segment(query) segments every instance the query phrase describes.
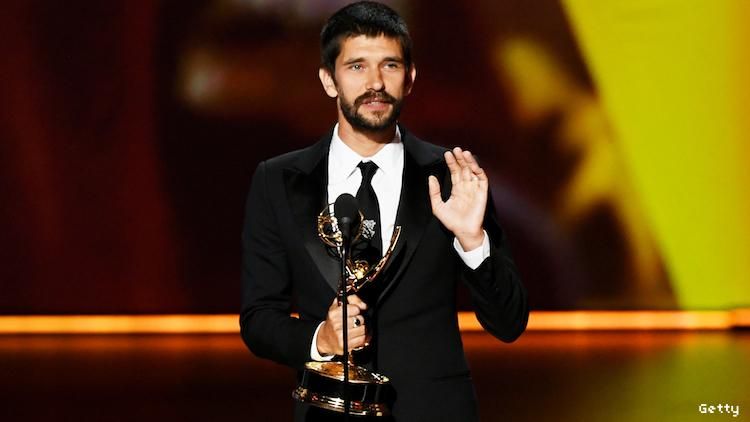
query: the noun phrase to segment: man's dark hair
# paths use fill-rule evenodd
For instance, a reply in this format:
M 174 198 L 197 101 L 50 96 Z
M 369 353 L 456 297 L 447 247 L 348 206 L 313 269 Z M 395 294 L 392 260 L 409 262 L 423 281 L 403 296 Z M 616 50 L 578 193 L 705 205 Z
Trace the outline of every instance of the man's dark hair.
M 335 61 L 340 53 L 342 43 L 345 39 L 362 35 L 369 37 L 375 37 L 383 35 L 392 38 L 397 38 L 401 46 L 405 66 L 408 71 L 412 63 L 411 55 L 412 41 L 405 22 L 394 10 L 383 4 L 370 1 L 362 1 L 345 6 L 330 17 L 321 31 L 321 56 L 322 66 L 329 70 L 331 74 L 335 74 Z

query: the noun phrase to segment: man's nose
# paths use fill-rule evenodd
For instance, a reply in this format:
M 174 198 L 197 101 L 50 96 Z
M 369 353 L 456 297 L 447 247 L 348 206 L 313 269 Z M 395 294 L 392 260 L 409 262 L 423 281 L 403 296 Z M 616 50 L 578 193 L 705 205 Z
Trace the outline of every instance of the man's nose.
M 381 69 L 372 69 L 368 74 L 366 86 L 366 90 L 380 91 L 384 89 L 384 84 L 380 70 Z

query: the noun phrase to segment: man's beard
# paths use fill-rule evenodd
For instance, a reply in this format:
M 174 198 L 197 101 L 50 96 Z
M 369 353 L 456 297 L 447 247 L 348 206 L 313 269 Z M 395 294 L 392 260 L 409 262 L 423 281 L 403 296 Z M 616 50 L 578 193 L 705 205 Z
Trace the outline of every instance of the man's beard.
M 403 101 L 402 99 L 397 99 L 384 91 L 382 92 L 369 92 L 356 98 L 353 103 L 349 103 L 342 97 L 340 97 L 340 104 L 342 113 L 351 126 L 357 129 L 372 132 L 376 132 L 384 130 L 394 125 L 400 114 Z M 391 104 L 391 111 L 378 112 L 374 113 L 374 118 L 369 118 L 358 112 L 360 106 L 367 100 L 378 101 Z

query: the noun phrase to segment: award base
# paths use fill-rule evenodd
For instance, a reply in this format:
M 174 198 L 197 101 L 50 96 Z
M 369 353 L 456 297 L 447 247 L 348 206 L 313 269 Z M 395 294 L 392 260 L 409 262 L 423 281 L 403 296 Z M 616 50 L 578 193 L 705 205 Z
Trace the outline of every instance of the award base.
M 300 384 L 292 393 L 293 398 L 304 403 L 338 413 L 344 413 L 345 408 L 343 399 L 344 383 L 343 362 L 307 362 Z M 387 377 L 369 371 L 361 367 L 350 365 L 349 371 L 348 396 L 350 400 L 350 414 L 358 416 L 378 417 L 391 415 L 388 403 L 390 396 L 390 382 Z

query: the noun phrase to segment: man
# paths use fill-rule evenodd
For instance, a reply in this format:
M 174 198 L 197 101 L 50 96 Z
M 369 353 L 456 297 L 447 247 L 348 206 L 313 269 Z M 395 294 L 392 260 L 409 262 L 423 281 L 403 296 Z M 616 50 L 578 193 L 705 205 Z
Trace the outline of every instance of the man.
M 326 93 L 337 101 L 338 124 L 315 145 L 262 162 L 256 170 L 248 198 L 243 235 L 243 294 L 240 320 L 243 339 L 254 354 L 302 370 L 306 361 L 330 359 L 343 353 L 341 310 L 335 299 L 340 264 L 317 237 L 316 215 L 342 193 L 356 194 L 375 223 L 370 245 L 379 254 L 386 250 L 395 225 L 402 226 L 402 234 L 388 268 L 363 295 L 349 297 L 348 317 L 349 349 L 366 346 L 365 366 L 390 378 L 396 395 L 392 408 L 393 418 L 399 421 L 477 421 L 476 399 L 464 354 L 456 317 L 455 288 L 459 278 L 469 288 L 477 315 L 485 330 L 509 343 L 524 331 L 529 313 L 525 293 L 507 249 L 504 236 L 488 206 L 488 178 L 470 152 L 456 148 L 450 151 L 421 141 L 396 122 L 404 99 L 411 91 L 417 74 L 411 59 L 411 40 L 403 20 L 392 9 L 374 2 L 360 2 L 342 8 L 329 19 L 321 34 L 322 65 L 318 75 Z M 296 420 L 309 420 L 316 410 L 297 404 Z M 292 302 L 300 318 L 291 318 Z

